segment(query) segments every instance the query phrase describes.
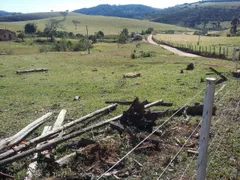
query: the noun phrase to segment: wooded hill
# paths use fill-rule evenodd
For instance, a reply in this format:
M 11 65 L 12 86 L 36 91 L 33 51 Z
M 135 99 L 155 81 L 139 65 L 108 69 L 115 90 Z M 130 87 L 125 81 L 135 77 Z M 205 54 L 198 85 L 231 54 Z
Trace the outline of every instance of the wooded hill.
M 110 16 L 121 17 L 130 18 L 141 19 L 145 19 L 151 16 L 153 16 L 157 13 L 161 11 L 160 9 L 149 7 L 150 6 L 132 4 L 128 5 L 114 5 L 102 4 L 104 5 L 99 5 L 95 7 L 90 8 L 86 8 L 80 9 L 73 11 L 74 12 L 89 15 L 97 15 Z
M 166 23 L 171 24 L 175 24 L 183 26 L 191 27 L 195 27 L 200 24 L 210 22 L 219 21 L 221 22 L 226 21 L 230 21 L 235 17 L 239 17 L 240 15 L 240 1 L 226 1 L 222 2 L 216 1 L 217 2 L 210 1 L 212 2 L 209 1 L 205 2 L 201 2 L 189 4 L 186 3 L 181 5 L 176 6 L 165 9 L 158 13 L 158 15 L 152 16 L 152 21 Z
M 61 16 L 59 12 L 50 12 L 34 13 L 29 13 L 25 14 L 19 13 L 9 13 L 4 11 L 0 11 L 0 22 L 10 22 L 23 21 L 36 20 L 49 18 L 53 17 L 57 17 Z

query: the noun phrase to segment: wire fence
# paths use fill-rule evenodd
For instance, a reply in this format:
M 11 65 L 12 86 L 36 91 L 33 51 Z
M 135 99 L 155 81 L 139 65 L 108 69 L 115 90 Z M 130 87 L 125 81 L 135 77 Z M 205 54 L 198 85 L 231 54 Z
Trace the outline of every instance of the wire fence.
M 212 139 L 209 146 L 209 152 L 211 151 L 210 155 L 211 157 L 208 162 L 207 165 L 207 170 L 208 170 L 218 151 L 222 141 L 223 141 L 227 132 L 227 129 L 224 133 L 220 133 L 222 130 L 227 121 L 226 117 L 223 114 L 218 120 L 214 122 L 211 128 L 212 132 L 211 133 L 215 132 L 214 133 L 215 135 Z M 157 131 L 161 128 L 180 112 L 186 106 L 195 99 L 203 92 L 209 87 L 207 86 L 199 92 L 186 103 L 177 111 L 160 125 L 151 133 L 144 139 L 129 151 L 120 159 L 112 166 L 100 176 L 99 175 L 98 180 L 102 178 L 108 173 L 112 170 L 121 162 L 126 158 L 143 143 L 148 139 Z M 195 128 L 187 138 L 184 143 L 166 166 L 156 180 L 160 180 L 174 161 L 184 149 L 188 143 L 191 138 L 196 134 L 203 120 L 201 120 L 197 125 Z M 187 164 L 185 169 L 183 170 L 179 179 L 181 180 L 185 178 L 190 168 L 192 169 L 192 165 L 195 161 L 196 159 L 196 155 L 192 155 L 194 156 L 190 159 L 188 164 Z M 218 107 L 222 101 L 223 102 L 226 98 L 230 91 L 227 91 L 224 95 L 220 96 L 219 101 L 214 104 L 214 107 Z M 193 180 L 196 175 L 195 171 L 196 172 L 199 168 L 195 168 L 189 172 L 189 175 L 192 174 L 191 180 L 192 178 Z M 223 85 L 215 94 L 215 96 L 227 86 Z M 236 107 L 235 112 L 236 113 L 237 113 L 236 109 L 239 107 Z M 235 115 L 232 115 L 232 120 L 234 116 Z M 214 147 L 214 149 L 211 148 Z M 198 152 L 199 148 L 197 151 Z
M 151 133 L 139 143 L 128 152 L 111 167 L 106 171 L 99 177 L 98 178 L 97 180 L 101 179 L 106 174 L 109 172 L 121 162 L 127 157 L 142 144 L 148 139 L 156 132 L 166 124 L 182 110 L 191 102 L 197 98 L 201 93 L 205 91 L 208 86 L 207 86 L 199 92 L 186 103 L 179 109 L 170 117 L 166 120 L 160 125 Z

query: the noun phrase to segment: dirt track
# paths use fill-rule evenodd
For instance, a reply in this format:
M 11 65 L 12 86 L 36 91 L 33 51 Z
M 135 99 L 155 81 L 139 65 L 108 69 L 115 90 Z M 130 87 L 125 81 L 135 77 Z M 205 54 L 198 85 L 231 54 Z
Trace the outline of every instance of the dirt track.
M 157 45 L 158 45 L 169 51 L 173 52 L 175 54 L 180 56 L 193 57 L 201 57 L 199 56 L 194 54 L 188 53 L 186 53 L 182 51 L 172 47 L 165 45 L 158 44 L 152 40 L 152 35 L 149 35 L 147 39 L 147 40 L 150 44 Z

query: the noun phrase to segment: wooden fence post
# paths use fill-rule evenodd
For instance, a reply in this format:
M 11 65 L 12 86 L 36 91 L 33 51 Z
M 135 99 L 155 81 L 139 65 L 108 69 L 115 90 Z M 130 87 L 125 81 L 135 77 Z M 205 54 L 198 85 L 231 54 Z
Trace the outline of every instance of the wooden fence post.
M 210 128 L 212 115 L 213 107 L 214 96 L 215 90 L 215 85 L 216 79 L 214 78 L 207 78 L 207 86 L 205 92 L 204 102 L 203 113 L 202 115 L 203 119 L 200 133 L 199 148 L 198 164 L 197 171 L 197 180 L 205 180 L 206 174 L 207 161 L 208 151 L 208 145 Z

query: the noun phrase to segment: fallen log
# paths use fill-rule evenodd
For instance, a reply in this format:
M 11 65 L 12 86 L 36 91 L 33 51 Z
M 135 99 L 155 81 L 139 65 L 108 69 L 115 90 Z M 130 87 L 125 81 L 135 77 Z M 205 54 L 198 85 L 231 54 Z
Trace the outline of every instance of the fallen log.
M 5 158 L 13 154 L 15 154 L 19 151 L 23 150 L 31 146 L 32 145 L 37 144 L 41 142 L 45 141 L 52 138 L 53 136 L 54 135 L 64 130 L 74 126 L 79 123 L 89 119 L 97 115 L 107 111 L 108 112 L 110 112 L 116 109 L 117 105 L 118 104 L 114 104 L 109 106 L 98 110 L 94 112 L 82 117 L 78 119 L 68 123 L 58 128 L 53 131 L 48 132 L 46 135 L 37 137 L 33 139 L 26 142 L 25 143 L 11 149 L 1 154 L 0 155 L 0 160 Z
M 2 153 L 0 156 L 1 156 L 0 165 L 1 166 L 14 162 L 18 160 L 26 157 L 34 153 L 43 151 L 51 148 L 61 143 L 78 136 L 90 131 L 91 131 L 96 128 L 98 128 L 110 123 L 110 122 L 118 120 L 121 118 L 122 114 L 120 115 L 119 115 L 110 119 L 100 122 L 96 124 L 83 129 L 72 133 L 65 136 L 55 138 L 47 143 L 40 146 L 41 147 L 36 147 L 20 153 L 14 156 L 8 157 L 8 156 L 16 154 L 16 153 L 25 149 L 31 145 L 32 143 L 33 145 L 33 141 L 25 142 L 27 143 L 14 148 L 14 150 L 10 150 L 6 153 L 3 155 Z M 159 100 L 161 101 L 157 101 L 144 106 L 145 108 L 149 108 L 163 100 Z M 35 143 L 39 141 L 41 139 L 42 141 L 46 140 L 46 136 L 42 139 L 38 137 L 38 139 L 34 141 Z
M 34 121 L 20 131 L 18 133 L 11 137 L 4 139 L 0 141 L 0 151 L 7 149 L 12 147 L 21 141 L 35 129 L 45 122 L 50 116 L 51 118 L 52 113 L 51 112 L 46 114 L 40 118 Z
M 40 68 L 42 69 L 37 69 L 23 70 L 17 70 L 16 73 L 17 74 L 32 73 L 33 72 L 46 72 L 49 70 L 45 68 Z
M 119 101 L 115 100 L 117 101 L 113 100 L 111 101 L 110 99 L 109 101 L 105 101 L 106 104 L 109 104 L 116 103 L 120 105 L 130 105 L 134 102 L 132 101 Z M 167 106 L 168 107 L 173 106 L 173 103 L 168 103 L 161 101 L 163 102 L 159 102 L 161 103 L 154 105 L 157 106 Z M 152 102 L 145 101 L 147 105 L 148 104 Z
M 213 71 L 213 72 L 219 76 L 220 76 L 221 80 L 220 78 L 216 83 L 217 84 L 219 84 L 223 82 L 229 80 L 223 75 L 221 74 L 223 73 L 218 72 L 218 71 L 211 67 L 209 69 Z

